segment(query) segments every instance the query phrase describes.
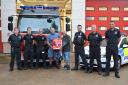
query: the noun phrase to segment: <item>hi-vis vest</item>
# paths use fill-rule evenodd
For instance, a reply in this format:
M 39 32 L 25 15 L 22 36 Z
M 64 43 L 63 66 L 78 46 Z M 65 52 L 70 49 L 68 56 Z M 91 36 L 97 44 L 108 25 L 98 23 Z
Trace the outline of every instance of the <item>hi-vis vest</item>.
M 58 38 L 54 39 L 52 41 L 52 46 L 53 50 L 60 50 L 62 46 L 62 39 Z

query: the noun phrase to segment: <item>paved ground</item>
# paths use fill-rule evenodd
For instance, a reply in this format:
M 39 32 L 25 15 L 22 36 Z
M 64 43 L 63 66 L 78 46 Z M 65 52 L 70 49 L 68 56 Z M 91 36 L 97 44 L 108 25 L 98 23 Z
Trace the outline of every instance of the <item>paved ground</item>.
M 78 71 L 64 71 L 62 67 L 60 70 L 56 69 L 57 68 L 50 69 L 44 70 L 46 69 L 41 68 L 37 70 L 27 70 L 19 71 L 15 70 L 12 72 L 7 71 L 9 70 L 8 66 L 9 60 L 8 62 L 8 57 L 6 57 L 3 63 L 0 58 L 0 85 L 127 85 L 128 83 L 128 65 L 123 66 L 120 71 L 120 75 L 121 77 L 120 79 L 116 79 L 114 76 L 114 72 L 111 72 L 111 75 L 108 77 L 103 77 L 97 74 L 97 72 L 95 72 L 91 74 L 83 73 L 85 72 L 80 70 Z

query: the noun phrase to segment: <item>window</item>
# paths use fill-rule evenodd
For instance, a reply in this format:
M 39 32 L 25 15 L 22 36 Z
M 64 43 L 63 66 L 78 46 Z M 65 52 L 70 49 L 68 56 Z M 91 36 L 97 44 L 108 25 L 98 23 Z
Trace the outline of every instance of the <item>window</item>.
M 124 11 L 128 11 L 128 7 L 126 7 L 125 6 Z
M 92 28 L 93 27 L 90 26 L 86 27 L 86 30 L 92 30 Z
M 103 26 L 101 26 L 100 25 L 99 30 L 107 30 L 107 27 Z
M 119 11 L 119 7 L 112 7 L 111 10 L 114 11 Z
M 123 30 L 128 30 L 128 26 L 124 27 L 123 26 Z
M 94 20 L 94 17 L 90 16 L 85 18 L 87 19 L 85 20 L 92 21 Z
M 119 21 L 119 17 L 111 17 L 111 20 L 114 21 Z
M 107 11 L 107 7 L 99 7 L 99 11 Z
M 124 21 L 128 21 L 128 17 L 124 17 L 123 19 Z
M 99 21 L 106 21 L 107 19 L 107 17 L 99 17 Z
M 95 10 L 94 7 L 86 7 L 86 10 L 89 11 L 94 11 Z
M 121 43 L 120 48 L 122 48 L 124 44 L 128 45 L 128 39 L 126 38 L 124 38 Z

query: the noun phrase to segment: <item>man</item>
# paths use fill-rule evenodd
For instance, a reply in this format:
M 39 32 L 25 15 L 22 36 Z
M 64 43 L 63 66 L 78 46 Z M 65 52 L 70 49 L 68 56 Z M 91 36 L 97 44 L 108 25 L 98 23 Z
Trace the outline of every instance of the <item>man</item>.
M 96 31 L 96 25 L 92 25 L 92 31 L 89 35 L 88 37 L 89 45 L 89 53 L 90 61 L 90 65 L 89 72 L 87 73 L 92 73 L 93 72 L 93 68 L 94 60 L 95 58 L 97 60 L 98 68 L 98 74 L 101 75 L 102 68 L 101 67 L 101 53 L 100 49 L 101 51 L 100 46 L 102 40 L 102 36 L 97 32 Z
M 108 29 L 105 33 L 105 37 L 107 41 L 106 52 L 106 65 L 105 74 L 102 76 L 109 76 L 110 68 L 110 64 L 111 56 L 113 56 L 114 62 L 115 76 L 116 78 L 120 78 L 119 74 L 119 70 L 118 61 L 119 60 L 118 53 L 118 45 L 121 35 L 120 31 L 119 30 L 115 28 L 115 24 L 112 20 L 110 23 L 110 29 Z
M 20 70 L 22 70 L 21 65 L 21 57 L 20 46 L 22 41 L 22 37 L 19 33 L 19 29 L 15 27 L 14 30 L 14 34 L 10 35 L 9 39 L 8 40 L 9 44 L 10 42 L 11 48 L 11 56 L 10 69 L 9 71 L 13 71 L 14 67 L 15 59 L 16 58 L 17 65 L 17 69 Z
M 50 62 L 50 66 L 52 66 L 53 57 L 56 62 L 56 66 L 59 70 L 60 66 L 60 55 L 61 57 L 60 53 L 60 49 L 54 50 L 52 46 L 54 38 L 55 39 L 61 38 L 59 37 L 61 36 L 57 33 L 56 33 L 54 28 L 52 26 L 50 29 L 51 34 L 50 32 L 50 35 L 48 37 L 48 44 L 49 46 L 48 55 Z
M 34 57 L 33 51 L 34 53 L 33 49 L 34 39 L 32 34 L 31 31 L 32 30 L 31 27 L 28 27 L 27 29 L 27 33 L 24 37 L 23 39 L 24 41 L 25 46 L 24 57 L 24 69 L 27 70 L 28 68 L 28 60 L 30 59 L 30 68 L 33 69 L 33 55 Z M 31 58 L 29 58 L 29 57 L 30 57 Z
M 82 32 L 82 26 L 80 25 L 77 26 L 78 32 L 75 33 L 74 40 L 73 42 L 75 46 L 75 67 L 71 70 L 78 70 L 79 62 L 79 56 L 80 56 L 83 62 L 86 69 L 85 73 L 86 72 L 88 71 L 88 64 L 87 64 L 85 52 L 84 47 L 85 42 L 86 38 L 85 34 Z
M 64 59 L 65 62 L 64 69 L 70 70 L 70 42 L 71 40 L 69 35 L 67 35 L 66 31 L 63 31 L 62 34 L 63 35 L 62 38 L 62 44 L 63 42 L 62 47 L 62 52 Z
M 39 36 L 38 34 L 35 38 L 36 48 L 36 68 L 40 67 L 39 66 L 39 59 L 41 58 L 43 62 L 43 67 L 46 68 L 46 63 L 47 53 L 46 55 L 47 47 L 47 41 L 46 36 L 43 35 L 43 29 L 39 29 Z

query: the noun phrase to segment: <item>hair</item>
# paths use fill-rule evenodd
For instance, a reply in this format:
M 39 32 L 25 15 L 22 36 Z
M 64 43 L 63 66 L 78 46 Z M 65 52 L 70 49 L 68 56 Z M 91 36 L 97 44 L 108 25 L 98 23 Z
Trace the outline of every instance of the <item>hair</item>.
M 30 28 L 32 27 L 27 27 L 27 30 Z
M 115 21 L 110 21 L 110 23 L 115 23 Z
M 82 25 L 77 25 L 77 27 L 82 27 Z
M 50 31 L 52 28 L 55 30 L 55 28 L 53 27 L 50 27 Z

